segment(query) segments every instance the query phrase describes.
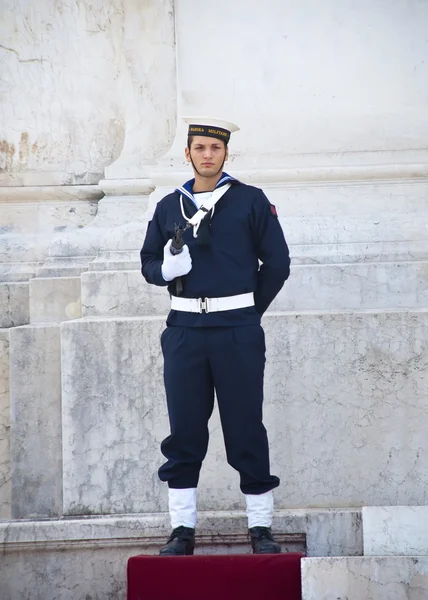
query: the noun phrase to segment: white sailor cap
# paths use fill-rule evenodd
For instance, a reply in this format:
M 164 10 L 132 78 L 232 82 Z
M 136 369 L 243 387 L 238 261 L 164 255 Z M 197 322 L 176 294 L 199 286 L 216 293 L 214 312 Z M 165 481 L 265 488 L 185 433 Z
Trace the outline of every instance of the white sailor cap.
M 183 120 L 189 125 L 188 132 L 188 136 L 195 136 L 197 135 L 217 138 L 223 140 L 226 145 L 229 141 L 231 133 L 239 131 L 239 127 L 233 123 L 228 121 L 215 118 L 205 117 L 183 117 Z

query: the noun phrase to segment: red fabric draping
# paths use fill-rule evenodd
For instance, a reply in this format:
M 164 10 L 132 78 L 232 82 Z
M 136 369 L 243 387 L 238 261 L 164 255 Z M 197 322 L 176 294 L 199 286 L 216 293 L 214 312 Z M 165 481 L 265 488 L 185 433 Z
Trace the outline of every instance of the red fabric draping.
M 301 575 L 300 562 L 303 555 L 295 553 L 271 555 L 200 555 L 179 557 L 139 556 L 131 557 L 128 562 L 128 600 L 282 600 L 301 600 Z

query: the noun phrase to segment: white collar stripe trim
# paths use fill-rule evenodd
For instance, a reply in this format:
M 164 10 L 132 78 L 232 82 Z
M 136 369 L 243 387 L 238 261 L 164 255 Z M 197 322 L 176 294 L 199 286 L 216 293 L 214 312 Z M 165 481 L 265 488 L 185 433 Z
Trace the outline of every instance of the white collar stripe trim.
M 182 187 L 177 188 L 178 191 L 182 194 L 186 195 L 190 200 L 194 201 L 194 196 L 188 190 L 181 186 Z M 236 179 L 230 176 L 226 176 L 219 180 L 217 184 L 215 189 L 217 189 L 220 185 L 221 184 L 228 181 L 234 180 Z
M 230 176 L 227 176 L 223 177 L 223 178 L 218 181 L 220 182 L 218 182 L 216 187 L 217 187 L 222 183 L 225 181 L 234 179 L 234 178 Z
M 193 195 L 184 188 L 182 187 L 178 188 L 178 190 L 181 194 L 182 194 L 186 195 L 193 203 L 194 199 Z

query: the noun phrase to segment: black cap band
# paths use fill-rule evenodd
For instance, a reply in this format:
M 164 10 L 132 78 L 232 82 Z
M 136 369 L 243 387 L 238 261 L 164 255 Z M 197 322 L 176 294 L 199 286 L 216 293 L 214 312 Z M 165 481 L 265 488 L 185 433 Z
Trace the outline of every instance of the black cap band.
M 225 129 L 219 127 L 207 126 L 205 125 L 189 124 L 188 136 L 203 136 L 216 138 L 222 140 L 227 144 L 229 141 L 231 135 L 229 131 Z

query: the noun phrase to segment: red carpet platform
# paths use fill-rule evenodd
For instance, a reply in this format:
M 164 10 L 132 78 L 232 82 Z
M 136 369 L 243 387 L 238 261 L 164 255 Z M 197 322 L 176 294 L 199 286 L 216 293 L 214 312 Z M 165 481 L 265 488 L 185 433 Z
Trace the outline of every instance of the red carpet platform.
M 300 565 L 302 554 L 290 553 L 273 555 L 204 555 L 181 557 L 165 557 L 141 555 L 130 558 L 128 562 L 128 600 L 282 600 L 301 600 L 301 570 Z

